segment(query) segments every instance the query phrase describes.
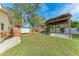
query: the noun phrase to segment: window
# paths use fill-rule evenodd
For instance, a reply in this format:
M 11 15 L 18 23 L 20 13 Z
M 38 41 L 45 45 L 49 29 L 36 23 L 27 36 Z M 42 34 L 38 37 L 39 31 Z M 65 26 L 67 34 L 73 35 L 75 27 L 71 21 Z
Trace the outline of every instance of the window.
M 4 24 L 1 24 L 1 30 L 4 30 Z

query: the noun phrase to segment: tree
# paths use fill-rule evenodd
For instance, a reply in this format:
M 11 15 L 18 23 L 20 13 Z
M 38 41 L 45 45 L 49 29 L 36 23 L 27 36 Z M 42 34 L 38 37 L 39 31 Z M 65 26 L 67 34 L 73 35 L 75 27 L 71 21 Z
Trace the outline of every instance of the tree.
M 12 22 L 13 26 L 20 25 L 21 25 L 22 21 L 22 15 L 20 11 L 18 10 L 20 10 L 18 6 L 15 4 L 9 4 L 13 7 L 8 7 L 3 5 L 3 6 L 12 16 Z
M 76 26 L 76 27 L 78 30 L 79 32 L 79 20 Z
M 78 22 L 76 21 L 72 21 L 72 23 L 71 27 L 74 28 L 77 26 Z
M 20 24 L 18 25 L 22 24 L 24 28 L 24 23 L 26 23 L 26 21 L 30 23 L 32 28 L 34 28 L 34 27 L 42 22 L 44 18 L 38 14 L 37 15 L 37 11 L 40 7 L 41 9 L 41 4 L 37 3 L 33 4 L 35 3 L 29 3 L 31 4 L 27 3 L 28 4 L 22 3 L 18 3 L 20 4 L 15 3 L 10 5 L 12 5 L 12 7 L 10 7 L 6 8 L 12 11 L 16 11 L 13 13 L 13 21 L 14 25 L 16 25 Z
M 29 20 L 28 18 L 28 22 L 31 24 L 32 28 L 32 31 L 34 31 L 34 27 L 35 28 L 41 24 L 45 23 L 44 22 L 44 18 L 41 16 L 37 14 L 32 14 L 32 16 Z
M 25 19 L 26 21 L 25 15 L 26 17 L 26 11 L 27 7 L 26 9 L 26 4 L 23 3 L 19 4 L 15 3 L 14 2 L 13 7 L 16 11 L 18 13 L 17 16 L 21 18 L 22 19 L 20 19 L 22 23 L 20 24 L 23 25 L 24 28 L 24 23 L 26 22 Z M 16 13 L 15 12 L 15 14 L 16 14 Z M 15 16 L 16 18 L 16 15 Z
M 36 3 L 37 4 L 32 4 L 34 3 L 30 4 L 27 4 L 27 8 L 28 10 L 26 12 L 28 16 L 27 17 L 27 21 L 31 24 L 32 30 L 33 31 L 36 26 L 43 22 L 44 18 L 38 14 L 37 15 L 37 11 L 40 7 L 41 9 L 41 5 Z
M 27 15 L 27 20 L 31 25 L 31 27 L 35 26 L 36 22 L 40 20 L 40 18 L 42 18 L 38 13 L 37 15 L 37 11 L 40 7 L 41 9 L 41 5 L 36 3 L 37 4 L 30 3 L 32 4 L 27 4 L 27 8 L 26 12 L 28 16 Z
M 20 15 L 16 12 L 13 16 L 13 22 L 12 22 L 14 26 L 19 25 L 21 25 L 22 21 L 22 19 Z

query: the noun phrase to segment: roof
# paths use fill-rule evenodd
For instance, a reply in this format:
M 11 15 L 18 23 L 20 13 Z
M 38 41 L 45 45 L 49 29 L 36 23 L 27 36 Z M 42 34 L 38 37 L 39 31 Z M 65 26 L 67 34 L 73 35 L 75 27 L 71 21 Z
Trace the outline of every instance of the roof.
M 0 12 L 6 14 L 7 15 L 10 22 L 11 24 L 12 20 L 12 16 L 7 12 L 2 9 L 0 9 Z
M 47 21 L 46 20 L 46 24 L 51 24 L 52 23 L 53 24 L 63 22 L 65 22 L 71 18 L 73 16 L 69 13 L 65 14 L 52 18 Z
M 19 25 L 14 26 L 20 28 L 23 26 Z

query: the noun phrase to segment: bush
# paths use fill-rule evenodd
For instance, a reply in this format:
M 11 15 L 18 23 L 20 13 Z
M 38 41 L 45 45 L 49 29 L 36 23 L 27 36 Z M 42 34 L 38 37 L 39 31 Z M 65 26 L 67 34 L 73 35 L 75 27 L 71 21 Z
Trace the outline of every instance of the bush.
M 78 30 L 79 32 L 79 22 L 76 26 L 76 27 Z

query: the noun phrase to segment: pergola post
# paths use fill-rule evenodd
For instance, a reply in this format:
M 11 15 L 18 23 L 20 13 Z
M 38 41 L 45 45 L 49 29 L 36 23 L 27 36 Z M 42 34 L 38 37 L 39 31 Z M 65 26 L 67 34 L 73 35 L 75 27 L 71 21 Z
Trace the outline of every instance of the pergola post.
M 52 26 L 52 33 L 53 31 L 53 24 Z
M 53 25 L 51 25 L 51 34 L 53 31 Z
M 70 39 L 72 38 L 71 27 L 71 19 L 69 19 L 73 16 L 69 13 L 65 14 L 64 14 L 54 18 L 49 19 L 46 23 L 47 25 L 48 23 L 50 27 L 51 24 L 55 26 L 54 29 L 56 30 L 54 32 L 56 33 L 57 32 L 56 29 L 56 25 L 59 24 L 57 25 L 67 23 L 68 25 L 68 34 L 67 32 L 68 36 L 66 37 L 65 35 L 65 38 Z M 63 33 L 63 26 L 61 30 Z M 62 35 L 62 37 L 63 37 L 63 36 Z
M 55 26 L 55 34 L 56 32 L 56 24 Z
M 50 34 L 52 32 L 52 28 L 51 27 L 52 25 L 50 25 Z
M 71 19 L 69 19 L 68 22 L 69 26 L 68 24 L 69 30 L 69 34 L 68 32 L 69 36 L 69 40 L 70 39 L 72 38 L 71 27 Z

